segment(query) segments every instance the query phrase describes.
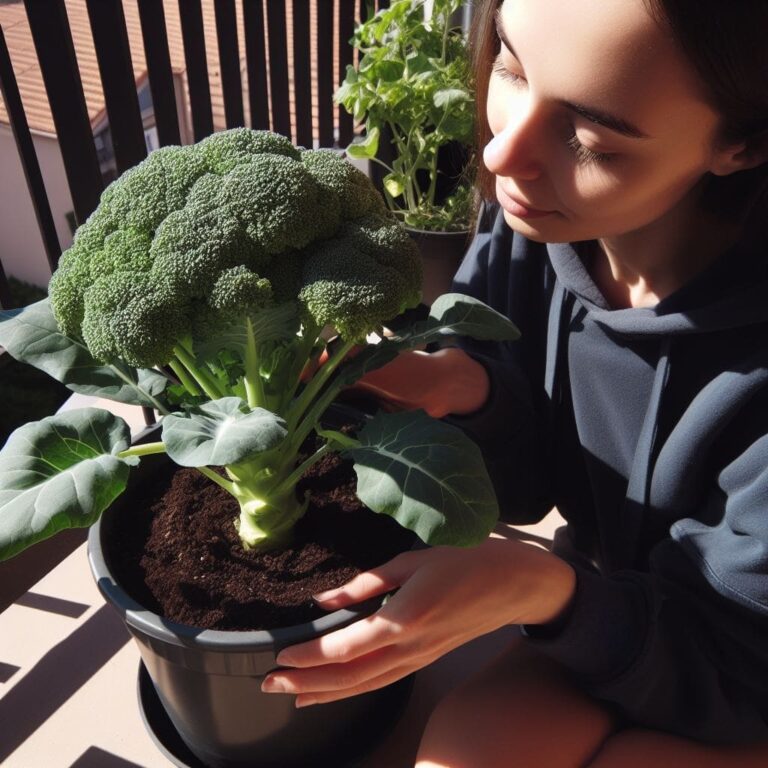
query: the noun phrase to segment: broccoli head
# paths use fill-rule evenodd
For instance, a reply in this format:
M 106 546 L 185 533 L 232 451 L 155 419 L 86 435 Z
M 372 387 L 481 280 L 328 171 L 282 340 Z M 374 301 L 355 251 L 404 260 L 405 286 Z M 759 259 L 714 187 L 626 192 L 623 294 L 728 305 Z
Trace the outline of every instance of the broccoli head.
M 298 150 L 287 138 L 271 132 L 240 128 L 217 133 L 192 146 L 160 148 L 107 187 L 98 207 L 76 233 L 73 244 L 63 255 L 49 287 L 53 312 L 63 333 L 84 341 L 94 356 L 107 363 L 122 359 L 133 365 L 149 366 L 167 364 L 179 342 L 196 335 L 202 325 L 215 329 L 217 313 L 225 325 L 240 316 L 285 302 L 299 303 L 313 323 L 334 325 L 343 336 L 360 338 L 420 299 L 420 259 L 410 239 L 391 216 L 369 179 L 332 150 Z

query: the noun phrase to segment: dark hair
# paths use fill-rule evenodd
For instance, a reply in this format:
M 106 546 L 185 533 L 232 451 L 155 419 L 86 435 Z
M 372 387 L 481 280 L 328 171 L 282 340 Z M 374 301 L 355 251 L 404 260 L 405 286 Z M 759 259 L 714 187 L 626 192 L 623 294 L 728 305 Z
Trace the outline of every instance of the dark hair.
M 746 142 L 747 146 L 765 149 L 768 144 L 768 46 L 764 43 L 768 29 L 768 2 L 764 0 L 644 0 L 656 20 L 667 27 L 707 88 L 711 105 L 723 118 L 722 139 L 729 142 Z M 768 162 L 757 167 L 722 177 L 710 175 L 704 184 L 702 203 L 709 210 L 725 217 L 737 219 L 754 234 L 768 238 Z M 487 96 L 492 64 L 499 51 L 500 44 L 495 31 L 494 16 L 502 0 L 479 0 L 473 19 L 472 40 L 475 74 L 477 117 L 476 141 L 479 153 L 492 138 L 486 114 Z M 476 185 L 480 196 L 489 200 L 494 198 L 493 175 L 479 162 Z

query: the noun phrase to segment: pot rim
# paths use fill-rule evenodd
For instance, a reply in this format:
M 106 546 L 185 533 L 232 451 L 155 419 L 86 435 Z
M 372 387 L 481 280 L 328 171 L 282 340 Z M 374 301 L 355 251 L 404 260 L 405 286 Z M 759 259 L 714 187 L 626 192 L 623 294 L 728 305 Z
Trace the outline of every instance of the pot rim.
M 90 567 L 98 587 L 104 598 L 120 612 L 124 621 L 132 628 L 153 638 L 172 645 L 230 652 L 264 650 L 296 644 L 341 628 L 371 614 L 381 603 L 381 598 L 374 598 L 349 608 L 334 611 L 311 622 L 267 630 L 219 630 L 205 629 L 175 622 L 151 611 L 132 598 L 115 580 L 107 564 L 101 540 L 101 518 L 89 529 L 87 550 Z
M 419 236 L 426 236 L 433 235 L 443 237 L 468 237 L 472 231 L 470 228 L 462 230 L 426 230 L 404 225 L 405 229 L 410 233 Z

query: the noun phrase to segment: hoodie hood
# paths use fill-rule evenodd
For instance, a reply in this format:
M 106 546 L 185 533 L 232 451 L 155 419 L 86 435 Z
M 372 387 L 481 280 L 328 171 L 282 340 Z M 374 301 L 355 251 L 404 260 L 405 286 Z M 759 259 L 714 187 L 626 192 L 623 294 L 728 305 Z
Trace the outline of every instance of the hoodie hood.
M 641 337 L 698 333 L 731 329 L 768 321 L 768 254 L 760 250 L 735 246 L 724 253 L 709 267 L 680 289 L 651 308 L 611 309 L 590 276 L 575 247 L 567 243 L 547 245 L 551 263 L 561 286 L 576 297 L 589 312 L 593 320 L 614 333 L 631 337 Z

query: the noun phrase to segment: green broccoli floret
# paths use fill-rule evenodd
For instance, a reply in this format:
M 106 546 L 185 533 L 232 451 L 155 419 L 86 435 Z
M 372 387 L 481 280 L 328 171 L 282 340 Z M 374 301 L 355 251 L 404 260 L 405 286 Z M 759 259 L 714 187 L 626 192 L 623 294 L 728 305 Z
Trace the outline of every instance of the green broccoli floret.
M 344 339 L 362 342 L 371 331 L 379 329 L 385 321 L 394 318 L 407 309 L 418 305 L 420 299 L 421 263 L 417 247 L 402 227 L 387 218 L 371 216 L 344 224 L 334 239 L 315 244 L 304 263 L 300 298 L 309 313 L 320 326 L 333 325 Z
M 108 363 L 118 360 L 144 365 L 169 363 L 179 342 L 199 335 L 202 317 L 211 320 L 211 311 L 227 312 L 222 306 L 216 309 L 211 290 L 238 274 L 237 285 L 269 286 L 272 303 L 302 305 L 305 319 L 312 325 L 334 325 L 342 335 L 360 338 L 418 300 L 421 280 L 420 263 L 410 239 L 394 221 L 368 178 L 331 150 L 297 150 L 288 139 L 275 133 L 240 128 L 212 135 L 194 146 L 160 148 L 107 187 L 97 209 L 77 232 L 72 247 L 65 252 L 50 285 L 51 305 L 62 332 L 84 341 L 96 358 Z M 133 328 L 142 317 L 143 331 Z M 168 323 L 154 320 L 165 313 Z

